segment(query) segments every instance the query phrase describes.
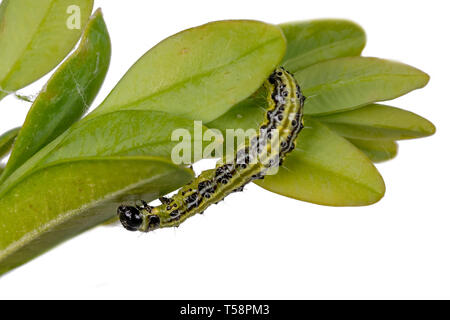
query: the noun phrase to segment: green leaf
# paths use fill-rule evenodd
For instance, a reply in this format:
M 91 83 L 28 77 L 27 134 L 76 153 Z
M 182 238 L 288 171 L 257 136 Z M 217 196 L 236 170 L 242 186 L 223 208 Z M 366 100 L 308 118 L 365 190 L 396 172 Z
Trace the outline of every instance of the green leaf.
M 19 132 L 20 128 L 17 128 L 9 130 L 0 136 L 0 159 L 1 159 L 9 153 Z
M 363 29 L 359 25 L 347 20 L 325 19 L 288 23 L 280 25 L 286 37 L 288 45 L 286 54 L 282 64 L 286 69 L 293 73 L 319 62 L 340 57 L 353 56 L 357 56 L 361 54 L 366 42 L 366 36 Z
M 144 157 L 108 158 L 82 158 L 66 162 L 60 162 L 33 172 L 0 199 L 0 235 L 0 275 L 22 264 L 62 242 L 115 216 L 118 204 L 125 201 L 143 198 L 149 201 L 167 193 L 188 182 L 193 178 L 192 171 L 180 168 L 167 161 L 158 158 Z
M 192 120 L 182 119 L 162 112 L 141 110 L 124 110 L 101 115 L 90 119 L 84 118 L 36 154 L 10 176 L 0 187 L 0 206 L 6 210 L 4 216 L 0 211 L 0 222 L 9 219 L 9 212 L 20 212 L 27 220 L 31 216 L 35 217 L 30 228 L 23 229 L 23 222 L 19 220 L 19 224 L 14 227 L 12 223 L 0 225 L 0 245 L 2 238 L 9 239 L 8 233 L 14 233 L 15 240 L 0 247 L 0 273 L 21 264 L 60 242 L 81 232 L 114 217 L 119 201 L 132 197 L 144 199 L 150 201 L 175 189 L 190 181 L 193 177 L 193 173 L 172 165 L 167 159 L 142 157 L 141 154 L 154 154 L 168 157 L 174 142 L 170 141 L 172 130 L 184 128 L 192 133 Z M 23 197 L 27 199 L 37 199 L 30 209 L 11 207 L 17 205 Z M 85 190 L 90 195 L 95 190 L 95 197 L 86 197 Z M 99 200 L 105 209 L 96 207 Z M 141 186 L 139 190 L 134 189 L 136 185 Z M 91 162 L 101 162 L 92 166 Z M 48 223 L 48 214 L 52 220 Z
M 0 206 L 6 210 L 4 214 L 0 211 L 0 221 L 12 221 L 0 226 L 0 273 L 8 270 L 23 263 L 64 240 L 114 217 L 119 202 L 131 198 L 140 198 L 150 201 L 175 189 L 190 181 L 193 177 L 192 171 L 176 167 L 166 159 L 143 157 L 138 155 L 151 154 L 168 157 L 174 142 L 170 141 L 172 130 L 184 128 L 192 133 L 192 121 L 156 111 L 136 110 L 124 110 L 101 115 L 90 119 L 83 119 L 41 150 L 10 176 L 0 187 Z M 21 212 L 20 219 L 15 226 L 9 212 Z M 22 198 L 33 203 L 31 207 L 22 207 Z M 3 238 L 9 241 L 2 244 Z
M 411 139 L 416 138 L 429 136 L 435 133 L 435 126 L 429 121 L 411 112 L 394 107 L 378 104 L 373 104 L 354 110 L 316 118 L 341 135 L 345 137 L 360 139 L 376 140 L 380 139 L 391 140 Z
M 87 121 L 83 120 L 61 139 L 48 155 L 41 160 L 40 165 L 78 157 L 139 155 L 156 156 L 170 159 L 172 149 L 179 141 L 171 141 L 172 131 L 177 130 L 185 130 L 195 139 L 193 121 L 157 111 L 137 110 L 123 110 L 100 115 Z M 202 141 L 200 136 L 197 143 Z
M 319 63 L 295 73 L 295 77 L 299 82 L 304 94 L 307 98 L 305 105 L 305 114 L 315 115 L 327 114 L 349 110 L 375 102 L 394 99 L 411 91 L 425 86 L 429 80 L 429 76 L 420 70 L 404 64 L 396 62 L 374 58 L 360 57 L 344 57 Z
M 305 127 L 297 140 L 297 145 L 294 151 L 287 156 L 277 175 L 269 176 L 262 180 L 255 183 L 270 191 L 296 199 L 323 205 L 336 206 L 360 206 L 372 204 L 380 200 L 385 192 L 385 186 L 382 177 L 369 159 L 349 142 L 315 120 L 308 118 L 305 122 Z
M 52 76 L 43 90 L 36 99 L 29 112 L 22 129 L 19 134 L 2 179 L 3 180 L 39 150 L 57 137 L 78 120 L 86 112 L 96 96 L 106 75 L 109 65 L 111 53 L 111 46 L 108 32 L 100 10 L 98 10 L 92 17 L 88 23 L 78 48 L 58 69 Z
M 345 139 L 339 136 L 319 122 L 309 117 L 305 119 L 305 127 L 297 140 L 296 149 L 288 155 L 278 173 L 274 176 L 269 176 L 257 184 L 268 190 L 293 198 L 314 203 L 333 206 L 353 206 L 368 205 L 376 202 L 383 197 L 385 190 L 384 182 L 380 174 L 367 157 Z M 248 105 L 241 103 L 226 114 L 212 122 L 206 125 L 211 128 L 217 128 L 223 132 L 229 128 L 256 129 L 264 118 L 265 110 L 257 107 L 253 104 Z
M 45 147 L 27 161 L 24 165 L 20 167 L 9 176 L 0 187 L 0 198 L 23 179 L 37 170 L 52 164 L 82 157 L 143 155 L 170 158 L 172 147 L 179 142 L 171 142 L 172 131 L 176 129 L 186 129 L 195 140 L 192 121 L 156 111 L 136 110 L 123 110 L 100 115 L 90 119 L 84 118 Z
M 91 13 L 93 6 L 93 0 L 3 0 L 0 6 L 0 89 L 4 90 L 2 95 L 5 96 L 9 92 L 18 90 L 40 78 L 59 64 L 72 49 L 80 38 L 81 32 Z M 79 8 L 80 16 L 80 29 L 69 29 L 67 22 L 71 22 L 71 11 L 75 6 Z
M 226 129 L 241 128 L 245 130 L 250 129 L 255 129 L 259 127 L 263 120 L 267 110 L 266 91 L 264 87 L 262 87 L 250 97 L 231 108 L 228 112 L 219 117 L 214 120 L 207 123 L 206 126 L 210 128 L 216 128 L 224 133 Z
M 281 61 L 285 52 L 286 43 L 281 29 L 275 26 L 255 21 L 237 20 L 214 22 L 184 31 L 168 38 L 160 43 L 144 55 L 127 73 L 102 104 L 93 112 L 92 116 L 121 109 L 138 109 L 162 111 L 186 118 L 207 121 L 215 119 L 240 101 L 246 98 L 259 88 L 273 70 Z
M 369 159 L 374 162 L 377 163 L 385 161 L 392 159 L 397 155 L 398 151 L 398 145 L 395 141 L 389 140 L 363 140 L 357 139 L 347 138 L 351 143 L 364 152 Z

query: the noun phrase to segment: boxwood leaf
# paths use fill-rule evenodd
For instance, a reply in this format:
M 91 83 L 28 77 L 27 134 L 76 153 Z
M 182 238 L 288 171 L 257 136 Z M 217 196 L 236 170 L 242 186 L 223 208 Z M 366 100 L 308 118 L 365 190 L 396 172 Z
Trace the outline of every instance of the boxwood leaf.
M 416 68 L 400 63 L 376 58 L 358 57 L 345 57 L 319 63 L 295 73 L 295 77 L 299 82 L 304 94 L 307 98 L 305 106 L 305 113 L 311 115 L 328 114 L 352 109 L 375 102 L 394 99 L 411 91 L 425 86 L 429 80 L 429 76 Z
M 122 202 L 124 196 L 137 197 L 150 201 L 179 187 L 193 178 L 193 172 L 174 166 L 168 159 L 137 156 L 141 154 L 157 154 L 167 158 L 170 154 L 172 129 L 185 129 L 192 132 L 192 120 L 183 119 L 162 112 L 142 110 L 123 110 L 100 115 L 91 119 L 84 118 L 32 157 L 9 177 L 0 187 L 0 205 L 8 211 L 22 212 L 27 217 L 33 214 L 36 223 L 30 229 L 22 230 L 22 225 L 0 227 L 0 235 L 18 231 L 21 239 L 13 243 L 6 243 L 0 250 L 0 272 L 5 271 L 30 259 L 50 247 L 91 227 L 113 218 L 119 200 L 115 201 L 118 196 Z M 28 200 L 34 194 L 42 202 L 36 201 L 37 209 L 32 212 L 8 208 L 8 203 L 21 198 L 24 193 Z M 49 208 L 56 206 L 56 213 L 62 214 L 51 217 L 55 219 L 43 225 L 51 224 L 51 229 L 47 230 L 39 224 L 46 220 L 48 213 L 42 211 L 42 207 Z M 101 205 L 107 209 L 96 209 L 98 200 L 86 198 L 83 192 L 92 192 L 98 187 L 96 183 L 100 184 L 97 195 L 101 200 Z M 148 185 L 147 183 L 138 190 L 134 187 L 137 183 L 128 180 L 134 177 L 155 183 Z M 125 179 L 129 185 L 122 188 L 116 179 Z M 46 231 L 35 241 L 36 228 Z M 110 197 L 106 187 L 113 188 L 114 197 Z M 67 166 L 68 167 L 54 172 L 54 167 Z M 70 215 L 69 225 L 64 222 L 66 215 Z M 0 212 L 0 222 L 5 219 Z M 20 248 L 16 249 L 16 242 L 20 243 Z M 100 163 L 91 166 L 91 162 Z M 102 161 L 108 161 L 105 166 Z M 39 219 L 40 214 L 45 215 Z M 48 188 L 42 186 L 52 186 Z
M 141 110 L 123 110 L 100 115 L 87 121 L 82 121 L 78 124 L 66 135 L 58 143 L 47 156 L 41 160 L 40 165 L 78 157 L 125 155 L 143 155 L 170 158 L 172 149 L 179 141 L 172 141 L 172 131 L 177 130 L 186 130 L 192 139 L 192 143 L 202 143 L 202 136 L 197 137 L 194 133 L 193 121 L 157 111 Z
M 149 157 L 106 157 L 102 158 L 81 158 L 53 164 L 35 171 L 23 179 L 19 184 L 4 195 L 0 200 L 0 235 L 0 275 L 24 263 L 60 243 L 115 216 L 118 204 L 124 201 L 143 198 L 150 200 L 167 193 L 188 182 L 193 178 L 192 171 L 178 167 L 165 160 Z
M 82 29 L 87 21 L 93 8 L 93 0 L 3 0 L 0 6 L 0 89 L 3 89 L 0 99 L 8 93 L 19 89 L 42 77 L 60 63 L 76 44 L 80 37 Z
M 58 69 L 52 76 L 43 90 L 36 99 L 29 112 L 15 143 L 12 153 L 5 170 L 2 181 L 28 159 L 44 146 L 53 140 L 79 119 L 87 110 L 96 96 L 106 75 L 109 65 L 111 53 L 110 39 L 100 9 L 93 16 L 88 23 L 78 48 Z
M 390 106 L 378 104 L 372 104 L 355 110 L 319 117 L 317 119 L 324 123 L 329 127 L 341 135 L 346 137 L 358 139 L 380 139 L 393 140 L 410 139 L 429 136 L 435 133 L 435 126 L 429 121 L 411 112 Z
M 398 151 L 398 143 L 394 141 L 390 140 L 363 140 L 357 139 L 347 138 L 350 142 L 364 152 L 369 159 L 374 162 L 377 163 L 385 161 L 392 159 L 397 155 Z
M 0 136 L 0 159 L 1 159 L 9 153 L 12 147 L 20 129 L 21 128 L 15 128 L 6 132 Z
M 226 129 L 241 128 L 246 130 L 251 128 L 256 129 L 262 123 L 265 114 L 267 110 L 266 91 L 264 87 L 262 87 L 250 97 L 234 106 L 227 112 L 214 120 L 207 123 L 206 126 L 210 128 L 216 128 L 224 132 Z
M 213 22 L 181 32 L 164 40 L 145 54 L 125 75 L 102 104 L 94 112 L 92 116 L 120 109 L 141 109 L 162 111 L 187 118 L 208 121 L 216 118 L 240 101 L 246 98 L 259 88 L 273 70 L 281 61 L 284 55 L 286 46 L 284 35 L 279 27 L 255 21 L 238 20 Z
M 286 157 L 285 162 L 276 175 L 268 176 L 263 180 L 256 182 L 260 186 L 270 191 L 293 198 L 318 204 L 333 206 L 360 206 L 372 204 L 380 200 L 385 192 L 385 186 L 382 177 L 369 159 L 348 141 L 336 134 L 318 121 L 308 118 L 305 122 L 305 127 L 297 140 L 297 145 L 294 151 Z
M 277 175 L 267 177 L 263 180 L 256 183 L 266 189 L 293 198 L 314 203 L 333 206 L 355 206 L 372 204 L 383 197 L 385 190 L 383 179 L 369 159 L 348 141 L 341 137 L 313 118 L 307 117 L 305 121 L 305 127 L 297 140 L 297 145 L 295 150 L 287 156 Z M 265 110 L 254 104 L 247 105 L 243 102 L 233 108 L 223 116 L 207 124 L 208 127 L 219 129 L 224 132 L 228 128 L 256 129 L 264 118 Z M 254 99 L 262 99 L 262 95 Z
M 42 149 L 9 176 L 0 187 L 0 198 L 9 190 L 14 187 L 23 179 L 39 169 L 62 161 L 68 161 L 82 157 L 142 155 L 170 158 L 173 146 L 179 142 L 170 140 L 174 129 L 184 129 L 188 131 L 194 143 L 196 137 L 193 132 L 193 121 L 157 111 L 137 110 L 123 110 L 100 115 L 92 118 L 84 118 Z
M 353 22 L 347 20 L 331 19 L 320 19 L 316 20 L 286 23 L 280 25 L 287 40 L 287 50 L 282 65 L 288 70 L 293 73 L 319 62 L 340 57 L 360 55 L 366 43 L 366 36 L 364 30 L 358 25 Z

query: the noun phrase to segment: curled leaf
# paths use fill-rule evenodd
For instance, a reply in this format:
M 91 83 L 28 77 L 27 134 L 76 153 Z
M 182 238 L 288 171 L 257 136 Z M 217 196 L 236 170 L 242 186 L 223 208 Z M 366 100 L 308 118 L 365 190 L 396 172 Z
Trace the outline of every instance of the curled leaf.
M 305 21 L 281 24 L 280 26 L 287 39 L 287 51 L 282 64 L 286 69 L 293 73 L 319 62 L 340 57 L 353 56 L 357 56 L 361 54 L 366 42 L 366 38 L 364 30 L 358 25 L 348 20 L 330 19 L 321 19 L 317 20 Z
M 52 76 L 33 104 L 18 136 L 12 153 L 5 170 L 2 181 L 27 160 L 43 147 L 56 138 L 80 118 L 86 112 L 96 96 L 106 75 L 109 65 L 111 53 L 111 45 L 107 29 L 100 10 L 98 10 L 92 17 L 88 23 L 78 48 L 58 69 Z
M 316 118 L 327 125 L 327 126 L 343 136 L 356 139 L 366 139 L 370 140 L 379 139 L 392 140 L 411 139 L 429 136 L 435 133 L 435 126 L 429 121 L 414 113 L 402 109 L 380 104 L 372 104 L 355 110 L 319 117 Z
M 1 159 L 6 155 L 9 153 L 20 130 L 20 128 L 15 128 L 6 132 L 0 136 L 0 159 Z
M 263 180 L 256 182 L 260 186 L 270 191 L 296 199 L 323 205 L 336 206 L 360 206 L 372 204 L 380 200 L 386 191 L 383 179 L 370 160 L 349 142 L 315 120 L 308 118 L 305 122 L 305 127 L 297 140 L 297 145 L 294 151 L 288 155 L 276 175 L 268 176 Z
M 394 99 L 411 91 L 425 86 L 429 80 L 429 76 L 421 71 L 405 64 L 376 58 L 358 57 L 345 57 L 319 63 L 295 73 L 295 77 L 299 82 L 304 94 L 307 98 L 305 106 L 305 113 L 312 115 L 321 115 L 349 110 L 375 102 Z
M 347 138 L 350 142 L 366 154 L 367 157 L 372 161 L 376 163 L 386 161 L 392 159 L 397 155 L 398 151 L 398 145 L 395 141 L 389 140 L 363 140 L 357 139 Z
M 94 0 L 3 0 L 0 6 L 0 90 L 0 99 L 9 92 L 18 90 L 40 78 L 59 64 L 75 45 L 79 39 L 82 29 L 88 20 L 93 7 Z
M 108 157 L 104 158 L 82 158 L 66 162 L 56 163 L 36 171 L 24 179 L 14 188 L 0 198 L 0 235 L 0 275 L 22 264 L 62 242 L 115 216 L 118 204 L 124 201 L 143 198 L 152 200 L 175 189 L 193 178 L 192 171 L 178 167 L 165 160 L 148 157 Z
M 256 21 L 237 20 L 213 22 L 181 32 L 164 40 L 145 54 L 125 75 L 102 104 L 93 112 L 92 116 L 117 110 L 136 109 L 162 111 L 186 118 L 207 121 L 217 118 L 238 102 L 246 98 L 259 88 L 273 70 L 281 61 L 284 55 L 286 46 L 284 35 L 278 27 Z

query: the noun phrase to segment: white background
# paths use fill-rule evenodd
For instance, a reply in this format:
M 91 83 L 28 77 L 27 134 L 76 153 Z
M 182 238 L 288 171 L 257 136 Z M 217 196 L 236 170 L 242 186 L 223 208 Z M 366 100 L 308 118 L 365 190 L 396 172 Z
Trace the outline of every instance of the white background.
M 96 0 L 96 6 L 102 6 L 113 42 L 113 58 L 108 77 L 94 106 L 99 104 L 131 65 L 144 53 L 162 39 L 183 29 L 215 20 L 240 18 L 261 20 L 272 23 L 328 17 L 352 19 L 363 26 L 368 36 L 368 43 L 363 55 L 394 59 L 410 64 L 429 73 L 432 79 L 427 87 L 399 99 L 391 104 L 416 112 L 434 122 L 438 130 L 436 135 L 430 138 L 401 142 L 397 159 L 377 166 L 386 180 L 387 190 L 385 198 L 373 206 L 357 208 L 331 208 L 301 202 L 271 193 L 253 185 L 248 186 L 245 192 L 231 196 L 219 205 L 211 208 L 202 216 L 194 217 L 176 230 L 167 229 L 149 234 L 130 233 L 118 227 L 101 227 L 77 237 L 5 276 L 0 279 L 0 298 L 136 298 L 169 299 L 173 298 L 236 299 L 397 298 L 450 298 L 450 221 L 448 200 L 449 196 L 449 100 L 450 43 L 448 35 L 450 29 L 448 1 L 356 1 L 281 1 L 244 1 L 240 0 L 214 1 L 146 1 L 132 0 L 124 1 Z M 0 103 L 0 131 L 21 125 L 29 105 L 9 96 Z M 22 90 L 23 94 L 37 93 L 44 82 L 39 82 Z

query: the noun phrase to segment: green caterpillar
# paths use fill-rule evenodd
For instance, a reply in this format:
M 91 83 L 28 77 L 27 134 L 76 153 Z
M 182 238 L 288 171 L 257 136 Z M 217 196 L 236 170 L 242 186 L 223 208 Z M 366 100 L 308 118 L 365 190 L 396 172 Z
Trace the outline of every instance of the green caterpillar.
M 280 67 L 275 70 L 264 84 L 267 90 L 268 109 L 264 121 L 260 127 L 258 133 L 243 145 L 239 147 L 232 162 L 218 163 L 215 169 L 207 170 L 201 173 L 194 181 L 183 187 L 171 198 L 160 198 L 162 204 L 155 207 L 150 206 L 142 200 L 142 206 L 121 206 L 117 209 L 120 220 L 126 230 L 147 232 L 160 228 L 178 226 L 188 218 L 198 213 L 202 213 L 207 207 L 222 200 L 230 193 L 243 190 L 243 186 L 256 179 L 262 179 L 272 169 L 280 165 L 287 154 L 295 148 L 295 141 L 303 126 L 303 107 L 305 99 L 293 75 Z

